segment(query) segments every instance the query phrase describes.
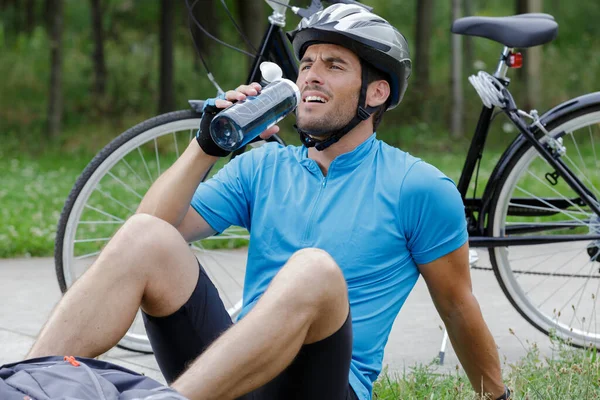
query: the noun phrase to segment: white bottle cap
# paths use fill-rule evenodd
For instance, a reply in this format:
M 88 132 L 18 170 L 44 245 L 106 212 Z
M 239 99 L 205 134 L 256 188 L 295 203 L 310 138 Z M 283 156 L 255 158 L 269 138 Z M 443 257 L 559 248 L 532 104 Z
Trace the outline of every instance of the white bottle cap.
M 263 79 L 269 83 L 282 78 L 283 73 L 280 67 L 276 64 L 272 62 L 265 61 L 260 64 L 260 69 Z

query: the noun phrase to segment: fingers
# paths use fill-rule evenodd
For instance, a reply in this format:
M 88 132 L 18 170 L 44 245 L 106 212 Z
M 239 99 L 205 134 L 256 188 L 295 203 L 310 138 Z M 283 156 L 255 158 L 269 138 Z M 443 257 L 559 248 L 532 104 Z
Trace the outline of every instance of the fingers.
M 256 96 L 260 92 L 261 88 L 260 84 L 254 82 L 249 85 L 240 85 L 237 89 L 228 91 L 225 94 L 225 99 L 230 102 L 237 101 L 245 100 L 247 96 Z
M 267 140 L 266 139 L 279 132 L 280 129 L 278 125 L 274 125 L 263 132 L 259 135 L 261 139 Z

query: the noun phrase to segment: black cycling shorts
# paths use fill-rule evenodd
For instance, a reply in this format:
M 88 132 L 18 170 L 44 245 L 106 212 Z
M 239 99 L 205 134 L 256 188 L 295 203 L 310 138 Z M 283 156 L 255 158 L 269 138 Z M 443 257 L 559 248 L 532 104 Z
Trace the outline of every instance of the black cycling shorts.
M 157 361 L 162 373 L 170 385 L 214 340 L 233 324 L 218 294 L 217 290 L 201 266 L 197 285 L 189 300 L 177 312 L 165 317 L 154 317 L 143 313 L 144 323 Z M 242 397 L 246 400 L 311 399 L 344 400 L 357 398 L 348 380 L 352 349 L 352 328 L 350 314 L 342 327 L 332 335 L 320 341 L 302 346 L 296 358 L 282 373 L 263 386 Z

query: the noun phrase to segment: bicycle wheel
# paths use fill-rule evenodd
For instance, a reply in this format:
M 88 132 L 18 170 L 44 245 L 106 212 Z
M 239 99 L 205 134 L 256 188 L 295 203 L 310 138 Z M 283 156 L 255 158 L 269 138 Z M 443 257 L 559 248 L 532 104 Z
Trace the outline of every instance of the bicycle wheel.
M 193 138 L 199 124 L 201 115 L 190 110 L 169 113 L 148 120 L 128 130 L 108 144 L 88 165 L 77 180 L 67 199 L 59 221 L 55 245 L 55 257 L 56 273 L 60 288 L 63 293 L 89 268 L 106 243 L 135 210 L 147 190 L 163 171 L 175 161 Z M 249 234 L 242 227 L 231 227 L 222 234 L 189 244 L 214 283 L 229 313 L 234 317 L 241 309 L 241 298 Z M 133 324 L 117 346 L 140 352 L 152 352 L 143 324 L 140 311 Z M 226 163 L 228 159 L 221 159 L 212 169 L 205 179 L 211 176 Z M 272 140 L 282 141 L 276 135 Z M 258 146 L 263 141 L 252 144 Z
M 535 235 L 581 235 L 582 241 L 490 248 L 489 252 L 494 271 L 500 285 L 509 300 L 520 314 L 542 332 L 554 335 L 577 347 L 600 346 L 600 322 L 598 318 L 597 302 L 600 295 L 600 241 L 588 240 L 589 235 L 600 233 L 600 219 L 580 199 L 564 180 L 556 175 L 553 169 L 528 142 L 509 162 L 499 181 L 489 218 L 489 232 L 495 237 Z M 561 140 L 566 149 L 561 158 L 593 195 L 596 200 L 600 199 L 600 164 L 597 157 L 600 153 L 600 108 L 589 109 L 576 111 L 548 124 L 547 129 L 552 136 Z

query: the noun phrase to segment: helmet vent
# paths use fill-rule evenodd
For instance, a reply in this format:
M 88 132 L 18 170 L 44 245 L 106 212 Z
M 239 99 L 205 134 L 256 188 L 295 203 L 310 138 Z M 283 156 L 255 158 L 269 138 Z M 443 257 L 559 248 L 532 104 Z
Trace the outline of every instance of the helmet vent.
M 386 22 L 385 21 L 377 20 L 371 20 L 369 21 L 358 21 L 353 24 L 349 27 L 349 29 L 353 29 L 363 27 L 373 26 L 377 25 L 386 24 Z

